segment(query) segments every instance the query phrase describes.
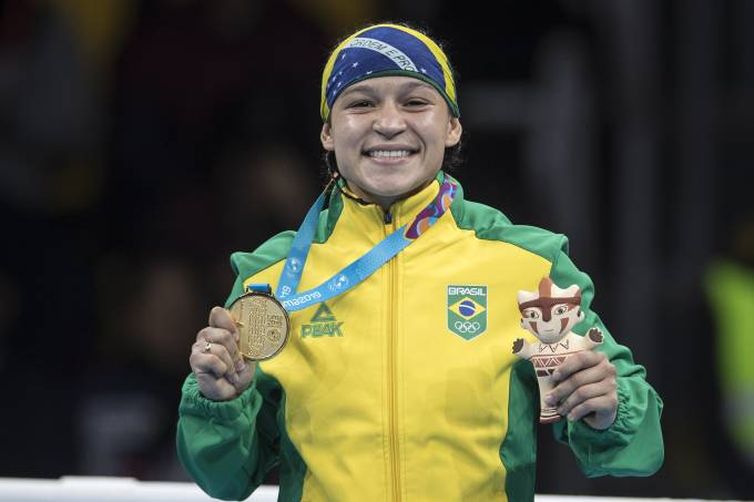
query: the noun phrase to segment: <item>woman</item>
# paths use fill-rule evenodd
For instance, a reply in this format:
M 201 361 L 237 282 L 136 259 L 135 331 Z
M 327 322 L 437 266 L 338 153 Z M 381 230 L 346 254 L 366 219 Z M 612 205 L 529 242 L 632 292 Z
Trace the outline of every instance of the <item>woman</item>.
M 606 336 L 599 349 L 570 356 L 555 372 L 556 387 L 544 400 L 566 418 L 554 425 L 557 437 L 569 444 L 586 475 L 647 475 L 658 469 L 664 458 L 659 420 L 662 404 L 627 348 L 617 345 L 589 306 L 593 296 L 592 282 L 567 258 L 565 237 L 536 228 L 514 225 L 498 211 L 464 199 L 460 184 L 441 170 L 447 152 L 459 144 L 462 130 L 451 68 L 441 48 L 422 33 L 401 25 L 381 24 L 358 31 L 337 46 L 323 70 L 321 144 L 334 161 L 338 177 L 327 207 L 313 224 L 313 244 L 303 256 L 300 288 L 294 281 L 292 291 L 325 291 L 324 283 L 344 288 L 339 294 L 291 310 L 292 338 L 277 357 L 254 365 L 239 357 L 235 324 L 225 308 L 212 308 L 208 326 L 199 332 L 190 359 L 193 371 L 184 384 L 178 431 L 178 455 L 193 478 L 210 496 L 242 499 L 261 483 L 270 467 L 280 465 L 280 500 L 533 500 L 538 402 L 537 380 L 530 363 L 518 361 L 510 347 L 523 334 L 516 302 L 518 290 L 532 290 L 546 276 L 561 287 L 578 284 L 585 319 L 574 331 L 581 335 L 597 326 Z M 237 278 L 228 305 L 253 284 L 270 283 L 283 298 L 292 292 L 283 282 L 300 247 L 292 231 L 276 236 L 251 253 L 235 253 L 231 259 Z M 402 246 L 375 264 L 355 281 L 345 267 L 382 245 L 396 235 Z

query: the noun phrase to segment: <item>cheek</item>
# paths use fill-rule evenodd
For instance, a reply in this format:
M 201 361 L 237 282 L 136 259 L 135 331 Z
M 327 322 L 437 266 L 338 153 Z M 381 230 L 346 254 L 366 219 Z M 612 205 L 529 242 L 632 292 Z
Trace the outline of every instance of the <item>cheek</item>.
M 364 134 L 362 130 L 364 127 L 356 120 L 348 116 L 338 117 L 338 121 L 333 123 L 331 127 L 331 135 L 333 144 L 336 150 L 344 152 L 355 147 L 357 142 Z
M 432 135 L 433 139 L 433 146 L 439 153 L 444 153 L 446 146 L 445 144 L 447 139 L 448 135 L 447 127 L 443 126 L 437 128 Z
M 333 138 L 333 144 L 336 151 L 343 151 L 348 149 L 353 140 L 351 139 L 350 131 L 346 130 L 341 130 L 339 131 L 334 131 Z
M 531 331 L 537 334 L 539 334 L 538 326 L 537 321 L 528 321 Z
M 560 327 L 561 333 L 564 333 L 568 328 L 573 326 L 578 323 L 578 319 L 576 315 L 570 313 L 560 318 Z

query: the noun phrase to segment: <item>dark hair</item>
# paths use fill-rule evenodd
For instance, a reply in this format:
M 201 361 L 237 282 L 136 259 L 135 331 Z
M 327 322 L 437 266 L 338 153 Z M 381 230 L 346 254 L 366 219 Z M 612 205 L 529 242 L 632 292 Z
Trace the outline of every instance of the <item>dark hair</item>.
M 451 147 L 446 147 L 441 168 L 441 169 L 447 172 L 453 172 L 460 168 L 464 162 L 463 151 L 463 135 L 466 133 L 462 133 L 462 137 L 457 144 Z

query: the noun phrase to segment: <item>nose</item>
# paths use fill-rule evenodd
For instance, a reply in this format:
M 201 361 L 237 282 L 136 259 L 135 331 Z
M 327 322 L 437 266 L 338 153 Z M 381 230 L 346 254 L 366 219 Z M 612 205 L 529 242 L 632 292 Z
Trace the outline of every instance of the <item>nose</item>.
M 406 123 L 402 114 L 395 103 L 387 102 L 380 108 L 373 124 L 373 130 L 388 139 L 392 138 L 398 135 L 406 129 Z

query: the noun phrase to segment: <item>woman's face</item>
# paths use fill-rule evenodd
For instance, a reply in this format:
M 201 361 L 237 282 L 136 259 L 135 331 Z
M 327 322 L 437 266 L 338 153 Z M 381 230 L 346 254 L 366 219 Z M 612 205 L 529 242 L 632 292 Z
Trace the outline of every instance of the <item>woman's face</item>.
M 426 185 L 436 174 L 442 165 L 445 148 L 457 144 L 461 137 L 462 127 L 458 119 L 452 116 L 445 101 L 436 89 L 420 80 L 408 77 L 391 76 L 373 78 L 354 84 L 341 93 L 333 104 L 329 122 L 323 125 L 321 136 L 323 146 L 326 150 L 335 152 L 339 171 L 356 195 L 387 208 L 394 201 Z

